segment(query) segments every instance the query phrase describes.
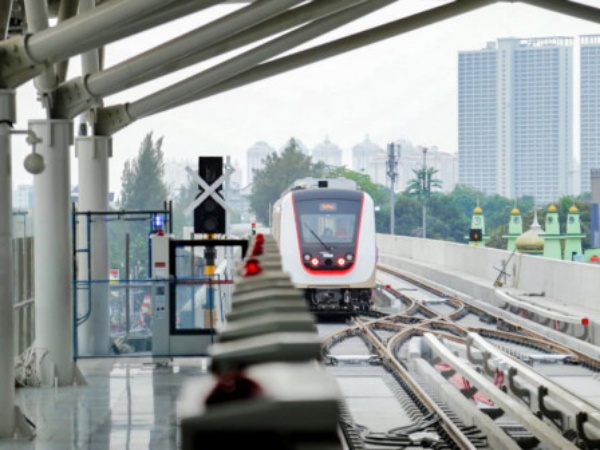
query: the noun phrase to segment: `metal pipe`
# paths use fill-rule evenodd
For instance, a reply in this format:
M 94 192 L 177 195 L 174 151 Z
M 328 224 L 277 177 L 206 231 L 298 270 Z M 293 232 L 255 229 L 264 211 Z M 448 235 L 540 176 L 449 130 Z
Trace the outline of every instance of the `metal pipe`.
M 126 283 L 125 296 L 125 305 L 126 327 L 126 336 L 129 336 L 131 324 L 130 315 L 130 234 L 126 232 L 125 239 L 125 279 Z
M 58 24 L 59 24 L 72 17 L 76 15 L 77 13 L 78 6 L 86 0 L 61 0 L 59 4 L 59 8 L 57 14 L 57 20 Z M 70 60 L 66 59 L 57 63 L 54 68 L 58 82 L 61 83 L 65 81 L 68 71 L 69 61 Z
M 173 107 L 196 101 L 289 71 L 388 39 L 480 8 L 494 4 L 499 0 L 457 0 L 454 2 L 407 17 L 343 38 L 264 63 L 201 91 L 174 105 Z
M 520 0 L 521 2 L 552 11 L 588 21 L 600 23 L 600 8 L 582 4 L 576 1 L 558 0 Z
M 49 28 L 48 9 L 47 2 L 36 0 L 25 0 L 25 10 L 27 21 L 28 29 L 30 33 L 37 33 Z M 43 95 L 54 90 L 59 85 L 53 65 L 49 65 L 41 74 L 35 77 L 34 84 L 39 94 L 42 94 L 41 98 L 45 108 L 49 107 L 48 102 L 43 100 Z
M 193 77 L 189 78 L 130 104 L 126 107 L 129 117 L 134 120 L 167 110 L 189 99 L 190 95 L 212 86 L 225 79 L 247 70 L 257 64 L 346 24 L 395 1 L 396 0 L 374 0 L 344 10 L 336 14 L 320 19 L 246 52 Z
M 1 41 L 7 38 L 11 14 L 12 10 L 12 6 L 13 0 L 0 0 L 0 41 Z
M 86 85 L 92 95 L 106 96 L 125 88 L 130 88 L 180 69 L 199 63 L 282 32 L 318 18 L 322 17 L 348 7 L 363 0 L 329 0 L 325 3 L 312 1 L 314 2 L 298 6 L 252 27 L 235 34 L 231 34 L 225 38 L 209 46 L 200 45 L 191 53 L 186 54 L 182 57 L 174 58 L 172 53 L 164 55 L 169 57 L 156 67 L 151 68 L 135 77 L 128 73 L 126 80 L 111 85 L 102 81 L 105 71 L 90 77 L 86 80 Z M 133 60 L 128 60 L 125 64 L 133 63 Z
M 427 148 L 423 146 L 422 150 L 423 154 L 422 185 L 422 196 L 423 194 L 422 203 L 422 228 L 423 232 L 422 235 L 423 239 L 426 239 L 426 205 L 428 194 L 429 196 L 427 177 L 427 173 L 426 160 Z
M 11 215 L 7 212 L 12 210 L 11 146 L 10 136 L 11 124 L 15 118 L 10 116 L 10 107 L 2 108 L 14 101 L 15 91 L 0 91 L 0 211 L 3 211 L 0 215 L 0 368 L 0 408 L 3 418 L 0 422 L 0 438 L 12 438 L 15 430 L 15 416 L 13 412 L 15 404 L 14 341 L 13 306 L 13 269 Z
M 93 10 L 89 10 L 54 27 L 43 30 L 30 36 L 27 40 L 27 51 L 33 61 L 40 63 L 47 62 L 57 62 L 90 49 L 98 47 L 114 40 L 113 34 L 114 30 L 122 26 L 126 26 L 132 17 L 140 17 L 162 9 L 177 0 L 130 0 L 118 2 L 108 1 Z
M 170 41 L 156 48 L 145 52 L 120 64 L 116 65 L 89 79 L 86 83 L 92 95 L 104 95 L 109 92 L 116 92 L 127 88 L 130 84 L 130 80 L 151 73 L 155 75 L 159 72 L 172 71 L 167 62 L 179 59 L 203 49 L 220 40 L 237 33 L 255 24 L 279 14 L 286 9 L 304 0 L 262 0 L 211 23 Z

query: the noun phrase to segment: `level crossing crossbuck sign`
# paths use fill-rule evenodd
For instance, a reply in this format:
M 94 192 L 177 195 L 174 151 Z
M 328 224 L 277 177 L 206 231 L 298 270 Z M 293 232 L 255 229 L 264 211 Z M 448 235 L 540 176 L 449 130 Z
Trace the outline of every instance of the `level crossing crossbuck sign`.
M 199 157 L 199 174 L 188 167 L 185 168 L 194 181 L 198 183 L 201 191 L 200 195 L 186 208 L 185 213 L 188 214 L 194 210 L 194 233 L 225 233 L 225 217 L 226 211 L 231 212 L 231 208 L 222 197 L 220 193 L 221 187 L 226 176 L 222 172 L 222 157 Z

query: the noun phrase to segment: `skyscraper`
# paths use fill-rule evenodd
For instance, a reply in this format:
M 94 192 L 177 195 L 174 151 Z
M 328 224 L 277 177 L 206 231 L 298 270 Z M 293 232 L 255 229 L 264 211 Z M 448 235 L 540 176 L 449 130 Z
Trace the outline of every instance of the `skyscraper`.
M 494 43 L 488 43 L 484 50 L 459 52 L 458 81 L 458 98 L 459 116 L 458 127 L 459 183 L 470 185 L 488 194 L 497 192 L 497 181 L 500 176 L 496 171 L 497 149 L 498 142 L 497 131 L 498 115 L 497 80 L 497 51 Z
M 386 186 L 386 167 L 387 155 L 384 149 L 371 141 L 367 135 L 363 141 L 352 147 L 352 168 L 355 172 L 362 173 L 370 176 L 372 181 Z
M 335 144 L 330 141 L 327 136 L 324 141 L 313 148 L 312 153 L 312 162 L 315 163 L 321 161 L 330 166 L 342 166 L 342 150 Z
M 470 185 L 488 194 L 496 193 L 511 198 L 529 195 L 534 197 L 536 204 L 543 204 L 573 193 L 572 98 L 573 84 L 572 37 L 548 37 L 525 39 L 513 38 L 501 39 L 487 44 L 484 50 L 459 52 L 459 182 Z
M 264 166 L 264 161 L 271 153 L 276 153 L 275 149 L 270 146 L 264 141 L 258 141 L 251 147 L 247 151 L 247 165 L 246 163 L 247 171 L 246 185 L 250 185 L 253 180 L 253 169 L 262 169 Z
M 600 35 L 587 35 L 580 37 L 580 45 L 581 51 L 580 60 L 580 150 L 581 176 L 580 180 L 582 193 L 591 191 L 591 169 L 600 169 Z

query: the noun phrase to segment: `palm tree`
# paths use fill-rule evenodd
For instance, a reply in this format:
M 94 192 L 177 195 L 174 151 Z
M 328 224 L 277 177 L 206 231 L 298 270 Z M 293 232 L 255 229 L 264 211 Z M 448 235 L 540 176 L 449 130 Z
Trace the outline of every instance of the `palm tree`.
M 442 181 L 434 177 L 438 170 L 432 167 L 426 167 L 425 162 L 423 168 L 419 169 L 412 169 L 413 172 L 416 178 L 409 180 L 407 184 L 406 192 L 410 195 L 419 199 L 422 203 L 422 237 L 426 239 L 426 204 L 430 197 L 431 191 L 434 188 L 442 188 Z
M 406 192 L 410 195 L 424 201 L 428 200 L 433 189 L 442 187 L 442 181 L 434 177 L 439 171 L 433 167 L 429 167 L 430 168 L 412 169 L 412 170 L 416 177 L 407 182 Z

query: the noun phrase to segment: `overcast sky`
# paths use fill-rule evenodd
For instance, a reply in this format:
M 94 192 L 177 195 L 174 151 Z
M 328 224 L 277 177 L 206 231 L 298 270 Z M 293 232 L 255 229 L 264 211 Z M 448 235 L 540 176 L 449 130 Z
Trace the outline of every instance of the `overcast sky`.
M 245 170 L 246 150 L 261 139 L 278 150 L 293 136 L 312 148 L 327 137 L 344 150 L 344 163 L 351 165 L 351 148 L 369 136 L 370 140 L 381 146 L 398 139 L 407 139 L 416 145 L 437 146 L 442 151 L 454 154 L 457 150 L 457 65 L 459 51 L 482 49 L 488 41 L 509 37 L 520 38 L 600 34 L 600 25 L 518 3 L 503 2 L 283 74 L 138 121 L 113 136 L 114 155 L 110 162 L 111 191 L 119 193 L 123 162 L 136 156 L 142 139 L 150 131 L 157 138 L 162 136 L 166 160 L 197 160 L 198 156 L 229 156 Z M 106 49 L 107 67 L 197 27 L 200 23 L 234 10 L 241 5 L 218 7 L 172 23 L 110 45 Z M 311 46 L 356 31 L 445 3 L 440 0 L 403 0 L 307 45 Z M 104 99 L 107 106 L 136 100 L 195 73 L 205 65 L 195 67 Z M 28 120 L 44 118 L 31 82 L 17 89 L 17 129 L 26 128 Z M 32 184 L 32 178 L 22 169 L 22 161 L 27 151 L 24 135 L 13 137 L 13 184 Z M 72 60 L 70 77 L 78 75 L 79 60 Z M 72 171 L 73 184 L 77 184 L 77 165 L 73 158 Z M 578 153 L 577 119 L 575 125 L 575 152 Z M 575 38 L 575 66 L 577 70 L 578 42 Z M 578 104 L 576 90 L 574 97 L 575 112 Z M 575 71 L 574 82 L 578 88 L 578 77 Z

